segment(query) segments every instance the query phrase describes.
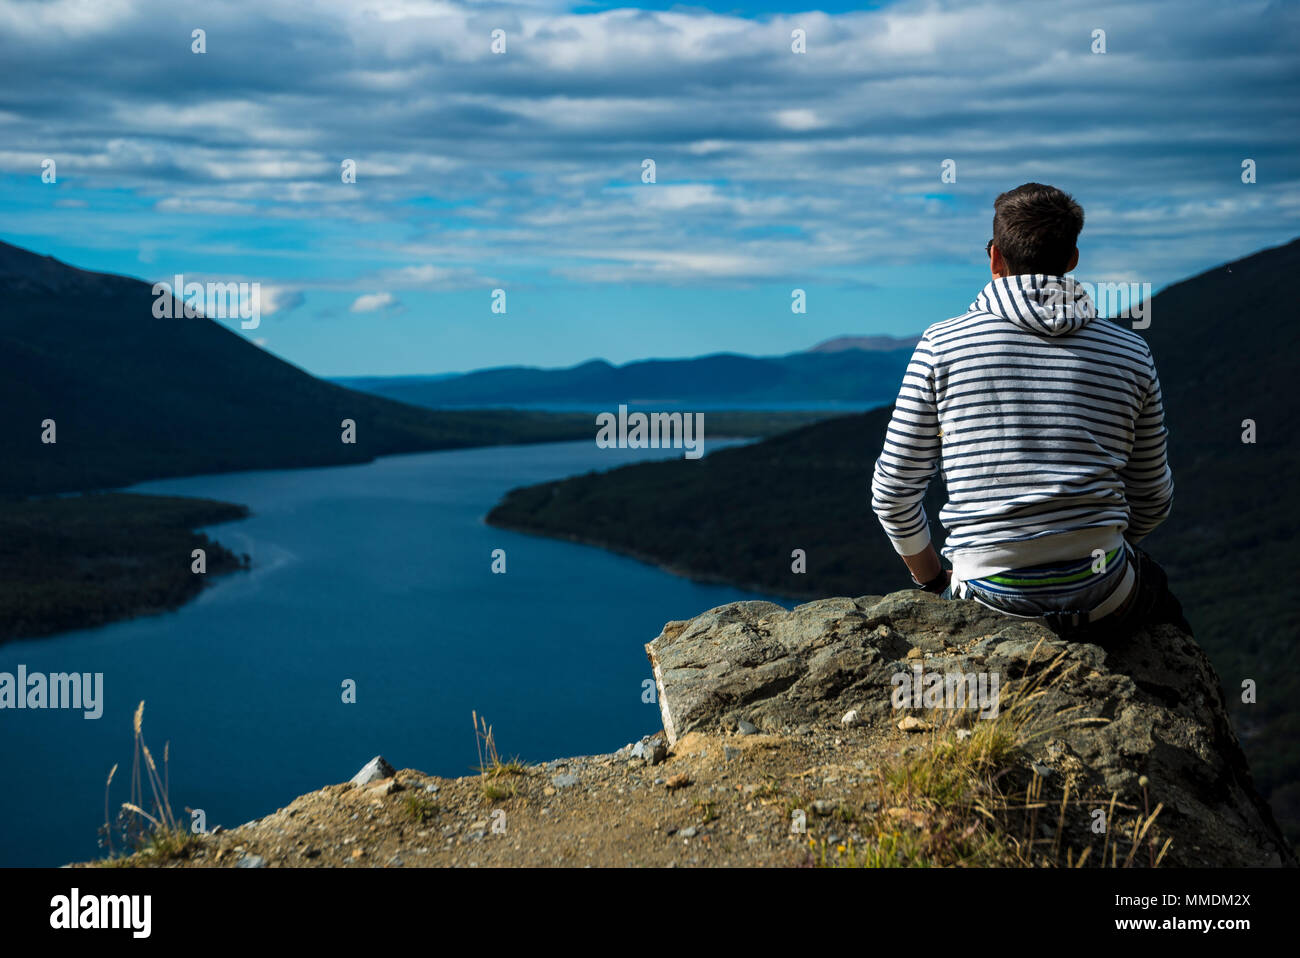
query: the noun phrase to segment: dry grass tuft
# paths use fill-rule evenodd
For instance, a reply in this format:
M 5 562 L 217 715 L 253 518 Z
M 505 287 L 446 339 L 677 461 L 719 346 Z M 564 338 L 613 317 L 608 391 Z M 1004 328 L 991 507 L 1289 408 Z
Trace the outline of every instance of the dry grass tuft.
M 143 716 L 145 703 L 141 700 L 133 715 L 133 764 L 129 800 L 121 804 L 115 819 L 110 812 L 110 790 L 118 767 L 115 763 L 107 776 L 105 790 L 105 821 L 101 829 L 100 847 L 107 847 L 107 857 L 98 864 L 114 867 L 161 862 L 186 857 L 201 842 L 172 813 L 169 796 L 169 742 L 164 744 L 162 773 L 143 737 Z M 115 832 L 123 846 L 120 854 L 114 843 Z M 149 798 L 144 797 L 147 783 Z
M 965 737 L 955 735 L 962 715 L 949 711 L 946 718 L 935 715 L 928 747 L 885 763 L 876 779 L 878 813 L 862 822 L 869 835 L 860 846 L 851 842 L 828 848 L 826 840 L 809 839 L 809 864 L 860 867 L 1080 867 L 1086 864 L 1129 868 L 1142 847 L 1148 849 L 1146 863 L 1157 868 L 1172 844 L 1168 839 L 1158 851 L 1155 824 L 1163 805 L 1150 809 L 1144 785 L 1144 809 L 1119 804 L 1117 794 L 1110 797 L 1101 855 L 1090 861 L 1091 848 L 1063 850 L 1069 808 L 1095 808 L 1072 794 L 1068 779 L 1057 804 L 1045 797 L 1045 782 L 1035 769 L 1022 789 L 1011 784 L 1023 768 L 1030 745 L 1065 729 L 1087 724 L 1104 724 L 1107 720 L 1071 715 L 1075 708 L 1048 713 L 1042 704 L 1050 691 L 1077 667 L 1063 668 L 1064 652 L 1018 684 L 1010 701 L 1001 705 L 995 718 L 977 721 Z M 1057 807 L 1054 822 L 1040 823 L 1054 803 Z M 1116 812 L 1134 816 L 1122 825 Z M 1041 641 L 1030 657 L 1031 665 L 1038 654 Z M 1121 844 L 1128 845 L 1121 860 Z

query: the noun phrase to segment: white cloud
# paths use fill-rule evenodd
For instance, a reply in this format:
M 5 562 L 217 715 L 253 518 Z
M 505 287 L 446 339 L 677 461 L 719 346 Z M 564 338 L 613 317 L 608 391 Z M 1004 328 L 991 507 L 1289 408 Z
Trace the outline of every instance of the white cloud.
M 301 291 L 262 283 L 258 283 L 254 288 L 255 308 L 259 310 L 262 317 L 290 311 L 299 307 L 305 302 L 305 296 Z
M 355 313 L 370 312 L 390 308 L 398 302 L 390 292 L 381 292 L 379 293 L 367 294 L 360 296 L 351 304 L 350 311 Z
M 815 129 L 823 125 L 816 112 L 810 109 L 789 109 L 778 111 L 775 115 L 776 122 L 783 128 L 794 131 L 803 131 Z
M 486 286 L 492 284 L 492 280 L 479 276 L 474 270 L 466 267 L 441 267 L 429 264 L 423 264 L 382 271 L 379 278 L 386 284 L 398 288 L 442 290 L 464 289 Z

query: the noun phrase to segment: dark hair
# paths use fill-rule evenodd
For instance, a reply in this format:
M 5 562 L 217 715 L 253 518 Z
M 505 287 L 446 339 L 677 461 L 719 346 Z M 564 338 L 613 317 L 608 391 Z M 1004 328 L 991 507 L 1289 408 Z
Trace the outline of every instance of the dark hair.
M 1065 273 L 1084 223 L 1084 210 L 1070 195 L 1054 187 L 1036 183 L 1028 183 L 999 195 L 994 202 L 993 239 L 1011 275 L 1032 274 L 1060 275 Z

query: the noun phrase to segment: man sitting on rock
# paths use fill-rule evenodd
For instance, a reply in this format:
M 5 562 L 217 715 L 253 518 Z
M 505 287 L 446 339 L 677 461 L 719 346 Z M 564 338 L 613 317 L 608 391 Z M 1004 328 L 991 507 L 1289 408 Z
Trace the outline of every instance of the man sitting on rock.
M 1078 263 L 1077 239 L 1084 224 L 1084 211 L 1066 192 L 1031 182 L 997 196 L 988 253 L 992 278 L 963 315 L 933 324 L 925 331 L 909 363 L 872 480 L 872 507 L 918 586 L 947 598 L 971 598 L 1008 615 L 1039 619 L 1063 637 L 1094 641 L 1123 636 L 1144 624 L 1168 620 L 1191 632 L 1159 566 L 1135 545 L 1168 516 L 1173 496 L 1160 387 L 1152 355 L 1143 337 L 1109 320 L 1097 318 L 1091 296 L 1068 274 Z M 931 478 L 941 469 L 950 499 L 938 516 L 949 533 L 942 551 L 953 567 L 945 571 L 932 545 L 923 499 Z

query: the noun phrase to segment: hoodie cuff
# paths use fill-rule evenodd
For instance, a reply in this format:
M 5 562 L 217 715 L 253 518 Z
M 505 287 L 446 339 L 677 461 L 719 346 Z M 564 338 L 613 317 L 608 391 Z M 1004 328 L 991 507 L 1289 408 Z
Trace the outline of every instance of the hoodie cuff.
M 910 556 L 921 552 L 932 542 L 928 523 L 923 529 L 903 539 L 890 539 L 897 553 L 901 556 Z

